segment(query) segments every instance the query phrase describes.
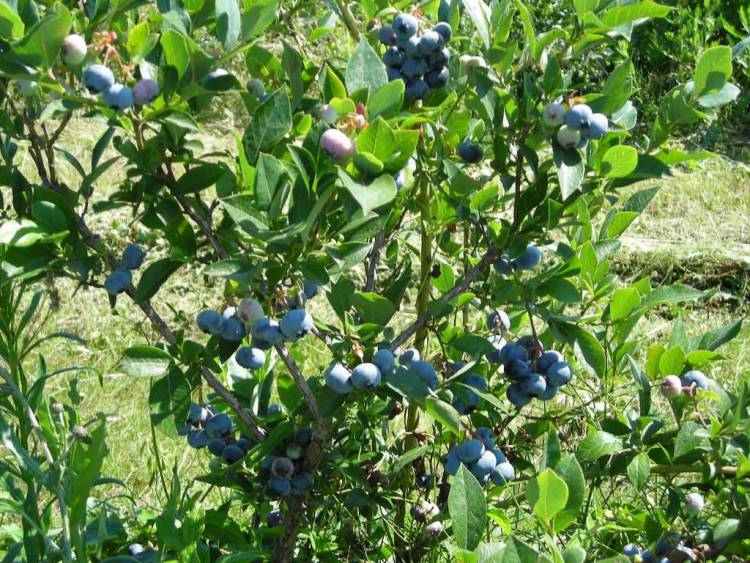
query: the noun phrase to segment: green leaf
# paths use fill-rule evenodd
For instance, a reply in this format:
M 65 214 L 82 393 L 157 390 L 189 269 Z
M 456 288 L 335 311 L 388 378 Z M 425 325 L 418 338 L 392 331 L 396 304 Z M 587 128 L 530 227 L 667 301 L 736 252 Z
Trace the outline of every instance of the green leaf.
M 183 263 L 169 258 L 165 258 L 152 263 L 148 267 L 141 276 L 134 297 L 135 302 L 139 304 L 151 299 L 166 281 Z
M 574 150 L 567 151 L 562 149 L 556 142 L 553 146 L 554 162 L 556 167 L 558 180 L 560 187 L 561 195 L 564 201 L 580 188 L 585 174 L 585 166 L 578 151 Z
M 687 301 L 694 301 L 704 297 L 704 292 L 698 290 L 688 286 L 680 284 L 673 285 L 663 286 L 657 288 L 644 297 L 642 304 L 645 308 L 650 308 L 658 305 L 679 303 Z
M 580 510 L 583 506 L 586 496 L 586 483 L 583 471 L 575 456 L 569 455 L 560 460 L 553 468 L 556 474 L 564 480 L 568 488 L 568 499 L 564 509 L 557 514 L 554 519 L 554 529 L 559 532 L 565 529 L 571 525 L 577 520 Z
M 579 348 L 585 360 L 594 371 L 601 376 L 605 371 L 605 355 L 604 350 L 599 340 L 594 336 L 584 329 L 575 325 L 566 325 L 565 329 L 573 338 L 575 343 Z
M 452 528 L 455 541 L 458 547 L 471 550 L 475 549 L 481 540 L 486 523 L 487 506 L 483 491 L 476 479 L 462 463 L 458 472 L 453 480 L 448 498 L 448 508 L 452 523 Z
M 673 8 L 659 4 L 651 0 L 645 0 L 625 5 L 617 5 L 605 11 L 601 17 L 602 22 L 607 26 L 613 28 L 617 28 L 626 24 L 630 24 L 645 18 L 664 18 Z
M 373 323 L 385 327 L 395 313 L 395 309 L 391 303 L 385 298 L 373 293 L 355 293 L 352 298 L 352 304 L 357 309 L 360 314 L 362 323 Z
M 162 34 L 160 41 L 163 50 L 166 63 L 174 68 L 177 72 L 178 78 L 182 78 L 188 68 L 190 61 L 190 47 L 187 38 L 179 32 L 174 29 L 167 29 Z
M 127 375 L 131 376 L 146 377 L 158 377 L 165 374 L 171 362 L 170 354 L 159 348 L 142 345 L 129 348 L 125 350 L 119 364 L 119 368 Z
M 633 459 L 627 466 L 627 476 L 633 486 L 638 490 L 642 489 L 648 481 L 650 474 L 650 460 L 647 454 L 641 453 L 636 456 Z
M 631 174 L 636 168 L 638 163 L 638 154 L 635 148 L 625 145 L 617 145 L 612 147 L 606 152 L 602 158 L 601 170 L 604 175 L 610 178 L 624 178 Z
M 254 115 L 252 120 L 246 129 L 243 138 L 243 144 L 247 158 L 250 163 L 255 163 L 260 151 L 269 151 L 280 141 L 285 137 L 292 127 L 292 118 L 290 101 L 285 89 L 280 89 L 270 95 L 268 99 L 259 106 Z
M 15 40 L 21 38 L 23 35 L 25 28 L 23 21 L 6 2 L 0 2 L 0 38 L 7 40 Z
M 403 104 L 405 86 L 403 80 L 394 80 L 379 88 L 370 94 L 367 104 L 367 119 L 372 122 L 376 117 L 381 116 L 387 119 L 396 116 L 399 112 Z
M 363 37 L 355 50 L 351 55 L 348 62 L 345 75 L 346 87 L 351 94 L 361 89 L 366 89 L 373 92 L 388 83 L 385 67 L 377 53 Z
M 733 536 L 738 532 L 740 524 L 740 519 L 725 519 L 716 524 L 713 530 L 713 540 L 716 542 L 721 542 Z
M 385 377 L 385 384 L 402 396 L 408 398 L 421 400 L 426 398 L 430 395 L 430 391 L 427 385 L 414 373 L 400 366 L 395 371 Z
M 662 354 L 659 360 L 659 371 L 663 376 L 672 375 L 680 375 L 682 372 L 686 362 L 686 356 L 685 352 L 681 346 L 676 346 L 669 349 Z
M 236 45 L 240 35 L 241 27 L 241 22 L 240 9 L 238 4 L 238 0 L 215 0 L 216 26 L 216 34 L 225 50 L 230 50 Z
M 485 48 L 490 48 L 490 37 L 489 30 L 491 26 L 491 13 L 488 4 L 481 0 L 462 0 L 462 3 L 472 22 L 476 28 Z
M 691 348 L 696 349 L 713 351 L 735 338 L 739 334 L 744 319 L 740 319 L 727 325 L 708 331 L 702 335 L 690 340 Z
M 341 168 L 339 168 L 338 174 L 343 186 L 351 195 L 360 206 L 364 215 L 368 214 L 372 211 L 389 203 L 394 199 L 397 193 L 397 189 L 393 177 L 387 174 L 381 175 L 369 184 L 364 184 L 355 180 Z
M 432 397 L 428 397 L 425 402 L 425 411 L 433 418 L 441 423 L 450 431 L 457 436 L 462 436 L 462 433 L 459 414 L 453 406 L 444 401 Z
M 424 446 L 418 447 L 408 451 L 397 459 L 390 468 L 389 473 L 391 476 L 395 475 L 405 467 L 426 454 L 433 448 L 429 444 Z
M 60 3 L 55 3 L 49 10 L 48 15 L 36 22 L 23 38 L 13 45 L 12 49 L 13 53 L 30 66 L 48 68 L 52 66 L 58 58 L 63 40 L 68 34 L 72 25 L 72 16 L 66 7 Z
M 576 457 L 582 461 L 592 461 L 619 451 L 622 447 L 621 440 L 615 436 L 605 431 L 596 431 L 587 435 L 579 444 L 577 450 Z
M 586 550 L 579 546 L 570 546 L 565 549 L 562 555 L 564 563 L 585 563 L 586 559 Z
M 45 473 L 28 452 L 19 442 L 14 431 L 1 414 L 0 416 L 0 443 L 3 447 L 5 453 L 10 453 L 15 457 L 25 472 L 27 472 L 34 476 L 37 482 L 41 484 L 46 483 L 47 479 Z
M 279 187 L 286 179 L 286 173 L 280 161 L 272 155 L 265 153 L 261 153 L 257 161 L 257 165 L 254 188 L 255 196 L 255 200 L 259 208 L 266 211 L 270 206 Z
M 692 453 L 696 450 L 708 447 L 708 441 L 709 435 L 707 431 L 696 422 L 692 421 L 688 421 L 683 423 L 675 439 L 674 446 L 674 461 L 676 461 L 681 457 Z
M 700 58 L 696 67 L 693 90 L 693 96 L 698 97 L 721 91 L 732 75 L 732 52 L 730 47 L 721 45 L 707 49 Z
M 634 288 L 622 288 L 615 291 L 610 304 L 610 318 L 614 321 L 626 318 L 630 313 L 640 305 L 641 299 L 639 292 Z
M 152 384 L 149 395 L 149 402 L 151 425 L 170 437 L 177 437 L 177 430 L 186 422 L 191 400 L 191 387 L 183 372 L 173 365 L 167 373 Z
M 534 512 L 541 522 L 548 525 L 557 513 L 561 511 L 566 505 L 568 498 L 568 487 L 564 480 L 559 477 L 552 469 L 546 468 L 543 472 L 533 479 L 529 481 L 527 488 L 527 497 Z
M 303 77 L 304 64 L 304 60 L 301 54 L 294 48 L 285 41 L 283 43 L 284 47 L 282 55 L 282 65 L 287 75 L 291 89 L 292 94 L 291 107 L 296 109 L 302 97 L 305 89 Z
M 182 195 L 199 192 L 206 189 L 215 184 L 220 177 L 226 172 L 226 168 L 222 165 L 214 163 L 209 163 L 196 166 L 185 172 L 177 181 L 171 190 L 174 195 Z
M 705 108 L 718 108 L 735 101 L 742 91 L 735 85 L 728 81 L 719 91 L 706 94 L 698 97 L 697 101 L 699 105 Z
M 278 10 L 278 0 L 242 0 L 243 4 L 242 9 L 242 35 L 245 40 L 249 40 L 260 35 L 273 21 Z

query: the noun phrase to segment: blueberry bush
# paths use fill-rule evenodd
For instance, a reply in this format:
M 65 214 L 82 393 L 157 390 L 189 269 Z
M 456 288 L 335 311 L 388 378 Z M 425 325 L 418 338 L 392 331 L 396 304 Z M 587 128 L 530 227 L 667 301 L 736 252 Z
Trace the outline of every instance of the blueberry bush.
M 696 54 L 690 80 L 664 88 L 653 122 L 641 123 L 630 39 L 639 28 L 670 16 L 671 8 L 653 1 L 574 1 L 540 21 L 524 0 L 404 3 L 229 0 L 54 2 L 0 2 L 0 180 L 3 216 L 0 228 L 0 432 L 5 449 L 0 457 L 0 545 L 5 561 L 549 561 L 620 560 L 651 561 L 746 560 L 750 555 L 748 387 L 725 388 L 715 367 L 723 346 L 737 335 L 742 319 L 703 334 L 688 334 L 678 312 L 708 296 L 684 284 L 655 286 L 647 277 L 626 284 L 610 270 L 620 238 L 658 192 L 652 183 L 709 156 L 671 141 L 676 134 L 712 121 L 741 94 L 732 81 L 733 49 L 719 44 Z M 83 368 L 46 367 L 55 358 L 33 358 L 39 339 L 75 336 L 44 332 L 52 307 L 41 302 L 60 277 L 92 289 L 116 311 L 132 308 L 142 313 L 144 343 L 121 350 L 120 369 L 130 377 L 148 378 L 153 443 L 178 439 L 203 468 L 197 479 L 155 461 L 165 500 L 160 510 L 131 514 L 97 489 L 114 483 L 101 471 L 104 458 L 117 444 L 105 418 L 78 420 L 76 379 Z M 196 315 L 160 301 L 159 288 L 186 268 L 223 287 Z M 106 230 L 107 212 L 123 210 L 164 245 L 157 249 L 114 240 Z M 214 151 L 202 141 L 215 133 L 211 112 L 239 100 L 244 128 Z M 74 119 L 107 124 L 94 146 L 80 148 L 63 133 Z M 672 311 L 675 323 L 668 342 L 655 341 L 638 328 L 649 313 Z M 44 384 L 58 372 L 69 384 L 68 405 L 50 400 Z M 116 170 L 119 179 L 102 199 L 102 177 Z

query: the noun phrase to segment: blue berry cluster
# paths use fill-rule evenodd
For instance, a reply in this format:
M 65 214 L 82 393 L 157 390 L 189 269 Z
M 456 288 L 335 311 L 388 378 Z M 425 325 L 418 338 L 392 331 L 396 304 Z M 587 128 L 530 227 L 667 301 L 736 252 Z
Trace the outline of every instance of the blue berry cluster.
M 85 69 L 83 73 L 83 84 L 91 94 L 102 94 L 102 99 L 107 106 L 113 109 L 122 111 L 131 107 L 135 104 L 140 105 L 146 105 L 153 101 L 159 95 L 159 88 L 157 83 L 150 79 L 142 79 L 135 84 L 132 89 L 123 84 L 115 82 L 114 75 L 110 69 L 100 64 L 93 64 Z
M 556 136 L 557 141 L 564 150 L 572 150 L 576 148 L 584 148 L 589 139 L 601 139 L 609 129 L 608 119 L 604 114 L 596 113 L 586 104 L 575 104 L 568 110 L 561 104 L 553 102 L 544 107 L 542 118 L 544 122 L 548 127 L 559 127 Z
M 490 481 L 497 485 L 503 485 L 515 479 L 515 471 L 513 466 L 507 459 L 503 452 L 494 447 L 495 443 L 490 428 L 480 427 L 474 432 L 475 437 L 453 447 L 443 459 L 444 469 L 450 475 L 455 475 L 458 471 L 461 464 L 465 465 L 477 479 L 480 484 L 486 484 Z
M 231 418 L 225 413 L 220 412 L 210 405 L 202 406 L 192 402 L 188 415 L 188 418 L 185 425 L 179 429 L 178 434 L 187 436 L 188 445 L 196 449 L 207 448 L 210 453 L 228 464 L 235 463 L 244 457 L 252 446 L 249 437 L 242 435 L 236 440 L 234 433 L 234 424 Z
M 278 497 L 287 497 L 291 495 L 301 495 L 307 492 L 313 485 L 313 477 L 311 473 L 305 470 L 304 455 L 306 449 L 313 440 L 313 431 L 309 428 L 300 428 L 295 433 L 293 440 L 288 444 L 283 452 L 267 456 L 261 463 L 261 471 L 264 477 L 268 479 L 268 489 L 271 494 Z M 283 522 L 283 516 L 279 513 L 273 520 L 280 520 L 277 526 Z
M 132 271 L 138 270 L 142 265 L 146 255 L 145 251 L 138 246 L 133 244 L 129 244 L 124 251 L 121 260 L 121 266 L 110 273 L 105 280 L 104 286 L 109 295 L 114 296 L 126 291 L 132 287 Z
M 544 401 L 551 400 L 557 393 L 560 387 L 566 384 L 572 379 L 573 369 L 563 358 L 562 353 L 552 350 L 541 353 L 539 345 L 533 337 L 528 336 L 518 339 L 516 343 L 506 343 L 497 354 L 491 354 L 488 359 L 496 363 L 501 363 L 504 367 L 504 373 L 512 382 L 507 391 L 507 397 L 510 402 L 519 409 L 525 406 L 534 398 Z
M 669 563 L 675 561 L 698 561 L 697 553 L 685 543 L 681 534 L 677 532 L 670 532 L 667 536 L 660 539 L 657 543 L 653 550 L 643 549 L 634 544 L 629 544 L 623 547 L 623 554 L 631 560 L 640 563 Z
M 350 370 L 341 363 L 334 363 L 329 366 L 324 375 L 327 386 L 337 393 L 345 395 L 356 389 L 364 391 L 370 391 L 381 385 L 383 375 L 391 372 L 395 366 L 395 355 L 389 350 L 384 348 L 377 351 L 373 356 L 371 362 L 363 362 Z
M 447 85 L 450 75 L 447 66 L 450 59 L 450 52 L 446 46 L 452 37 L 452 27 L 446 22 L 439 23 L 433 28 L 418 34 L 418 22 L 414 15 L 403 13 L 395 17 L 390 27 L 384 26 L 379 29 L 378 38 L 387 47 L 383 57 L 387 70 L 389 81 L 401 79 L 406 83 L 405 96 L 408 101 L 425 98 L 431 89 L 439 89 Z
M 531 270 L 541 263 L 542 253 L 538 247 L 531 245 L 515 259 L 510 259 L 508 255 L 504 254 L 497 260 L 493 264 L 495 271 L 503 275 L 510 275 L 517 270 Z

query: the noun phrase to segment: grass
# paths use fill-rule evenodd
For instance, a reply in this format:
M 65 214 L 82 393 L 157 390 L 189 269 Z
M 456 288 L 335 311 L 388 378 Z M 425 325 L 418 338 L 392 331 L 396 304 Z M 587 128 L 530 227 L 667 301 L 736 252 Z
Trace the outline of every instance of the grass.
M 746 298 L 748 277 L 747 263 L 750 259 L 750 230 L 746 213 L 750 206 L 750 175 L 746 166 L 722 159 L 706 162 L 696 171 L 662 183 L 663 188 L 646 211 L 628 230 L 623 250 L 613 259 L 615 269 L 625 278 L 651 277 L 654 283 L 683 281 L 706 289 L 718 287 L 724 299 L 714 298 L 708 305 L 686 310 L 684 320 L 689 336 L 726 324 L 747 312 Z M 133 305 L 121 302 L 113 312 L 102 289 L 77 288 L 70 279 L 57 281 L 61 304 L 49 329 L 71 331 L 83 338 L 87 344 L 51 342 L 40 351 L 54 368 L 72 365 L 92 366 L 103 375 L 103 386 L 91 372 L 81 372 L 77 377 L 82 400 L 79 413 L 84 421 L 101 412 L 107 413 L 110 453 L 105 462 L 104 474 L 122 481 L 140 507 L 159 508 L 165 495 L 157 478 L 148 407 L 149 380 L 126 377 L 117 368 L 121 352 L 129 346 L 158 340 L 156 334 Z M 221 305 L 222 284 L 203 276 L 198 270 L 183 268 L 159 292 L 158 309 L 171 324 L 194 331 L 191 320 L 202 307 Z M 121 249 L 130 240 L 148 243 L 151 259 L 167 253 L 166 243 L 152 238 L 124 208 L 90 216 L 89 221 L 96 231 L 103 232 Z M 717 365 L 712 375 L 726 385 L 750 377 L 750 327 L 745 326 L 739 338 L 723 349 L 725 359 Z M 206 469 L 206 457 L 188 448 L 184 440 L 157 436 L 158 448 L 168 474 L 175 462 L 186 482 Z M 86 165 L 87 152 L 105 129 L 104 123 L 74 121 L 66 132 L 64 144 Z M 638 328 L 649 342 L 666 341 L 671 330 L 672 316 L 651 315 Z M 97 184 L 95 200 L 105 202 L 122 176 L 122 169 L 114 165 Z M 299 354 L 304 372 L 310 374 L 321 367 L 318 354 Z M 54 396 L 65 401 L 70 379 L 57 378 L 49 387 Z M 221 149 L 234 144 L 232 135 L 225 135 L 223 144 L 206 135 L 206 149 Z M 76 186 L 72 166 L 61 164 L 62 177 Z M 115 154 L 111 147 L 103 159 Z

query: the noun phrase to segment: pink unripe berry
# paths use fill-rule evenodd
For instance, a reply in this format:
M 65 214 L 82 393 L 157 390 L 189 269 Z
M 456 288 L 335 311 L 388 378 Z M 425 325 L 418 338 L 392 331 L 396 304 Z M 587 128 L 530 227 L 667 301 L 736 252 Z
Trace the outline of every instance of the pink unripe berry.
M 70 34 L 64 38 L 61 48 L 63 61 L 67 66 L 79 66 L 84 60 L 87 53 L 87 48 L 85 40 L 82 36 L 75 34 Z
M 680 395 L 682 391 L 682 383 L 679 377 L 671 375 L 664 378 L 661 384 L 660 389 L 661 394 L 668 399 L 672 399 Z
M 337 129 L 329 129 L 322 134 L 320 140 L 320 146 L 330 157 L 336 161 L 341 161 L 345 160 L 353 155 L 355 150 L 353 142 L 342 132 Z
M 85 427 L 78 425 L 80 426 L 76 426 L 72 429 L 72 433 L 75 438 L 84 438 L 88 436 L 88 434 L 85 428 Z

